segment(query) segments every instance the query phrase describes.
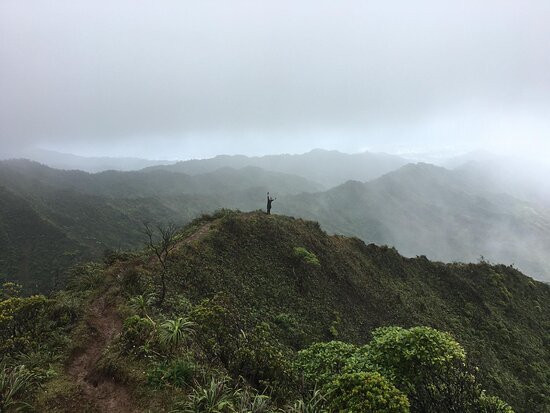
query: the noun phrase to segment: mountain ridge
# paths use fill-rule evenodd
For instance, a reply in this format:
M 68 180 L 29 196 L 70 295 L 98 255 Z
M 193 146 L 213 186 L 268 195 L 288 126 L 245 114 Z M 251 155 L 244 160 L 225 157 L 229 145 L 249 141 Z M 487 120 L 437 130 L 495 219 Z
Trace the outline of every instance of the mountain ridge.
M 504 399 L 518 412 L 543 413 L 550 405 L 548 381 L 550 357 L 547 332 L 550 327 L 550 286 L 533 280 L 512 267 L 484 262 L 476 264 L 446 264 L 430 261 L 425 257 L 405 258 L 392 248 L 367 244 L 356 238 L 327 235 L 316 222 L 256 212 L 242 213 L 226 210 L 196 220 L 181 231 L 177 249 L 171 259 L 166 303 L 159 308 L 140 299 L 158 290 L 158 265 L 150 250 L 113 254 L 102 264 L 90 264 L 77 268 L 69 291 L 59 293 L 60 311 L 74 301 L 94 307 L 76 318 L 82 322 L 73 339 L 76 354 L 87 354 L 86 344 L 78 344 L 83 331 L 90 328 L 85 315 L 104 299 L 106 308 L 119 309 L 122 321 L 120 335 L 109 344 L 88 374 L 99 382 L 113 380 L 124 387 L 136 405 L 159 411 L 171 411 L 175 402 L 192 394 L 191 381 L 176 386 L 163 379 L 151 382 L 167 360 L 180 357 L 212 374 L 226 374 L 233 380 L 243 380 L 261 392 L 263 383 L 272 383 L 280 396 L 284 398 L 284 385 L 293 381 L 280 382 L 298 351 L 314 343 L 335 340 L 360 346 L 367 343 L 378 327 L 399 326 L 403 328 L 426 326 L 447 332 L 462 344 L 470 360 L 480 367 L 479 379 L 487 391 Z M 154 354 L 159 351 L 149 339 L 147 317 L 156 325 L 181 317 L 194 322 L 194 332 L 182 346 L 183 353 Z M 47 382 L 37 401 L 46 411 L 66 412 L 66 399 L 84 404 L 79 383 L 62 371 Z M 316 258 L 318 265 L 307 264 L 297 259 L 296 248 Z M 70 369 L 72 352 L 65 354 Z M 44 355 L 40 362 L 47 363 L 50 356 Z M 45 337 L 42 349 L 49 346 Z

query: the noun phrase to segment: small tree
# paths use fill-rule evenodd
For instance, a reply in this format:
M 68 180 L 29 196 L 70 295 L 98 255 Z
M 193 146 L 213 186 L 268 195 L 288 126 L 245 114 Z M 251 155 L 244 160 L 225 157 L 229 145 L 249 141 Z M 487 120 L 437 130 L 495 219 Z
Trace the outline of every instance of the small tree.
M 176 235 L 178 230 L 176 226 L 172 224 L 166 226 L 158 225 L 154 228 L 147 223 L 144 223 L 144 232 L 148 240 L 148 246 L 154 253 L 161 267 L 160 280 L 160 287 L 161 291 L 158 302 L 159 307 L 163 304 L 166 294 L 166 279 L 168 272 L 168 265 L 171 254 L 176 247 L 177 243 Z M 159 242 L 155 242 L 157 238 L 160 238 Z
M 344 368 L 349 361 L 356 353 L 358 349 L 355 345 L 337 341 L 332 341 L 325 343 L 316 343 L 305 349 L 300 351 L 294 363 L 296 371 L 300 374 L 304 382 L 305 387 L 311 389 L 317 386 L 323 386 L 332 381 L 336 375 L 341 374 Z

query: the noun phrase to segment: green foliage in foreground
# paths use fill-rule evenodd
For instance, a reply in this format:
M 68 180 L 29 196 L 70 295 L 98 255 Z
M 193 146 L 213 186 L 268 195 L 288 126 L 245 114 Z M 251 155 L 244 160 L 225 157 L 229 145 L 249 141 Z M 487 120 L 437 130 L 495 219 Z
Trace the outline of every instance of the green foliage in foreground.
M 501 404 L 505 406 L 498 398 L 486 396 L 473 371 L 468 368 L 464 349 L 448 334 L 426 327 L 416 327 L 408 329 L 397 327 L 388 327 L 375 330 L 371 342 L 364 346 L 355 346 L 341 342 L 317 343 L 304 350 L 300 351 L 295 363 L 297 370 L 301 372 L 305 383 L 309 388 L 322 387 L 333 411 L 410 411 L 419 413 L 442 412 L 454 412 L 475 413 Z M 506 408 L 495 411 L 506 412 Z
M 30 407 L 29 404 L 21 400 L 30 389 L 31 391 L 37 380 L 36 374 L 31 371 L 23 365 L 13 367 L 9 367 L 4 363 L 0 363 L 0 412 L 18 411 L 26 407 Z
M 366 246 L 358 240 L 326 236 L 315 223 L 261 214 L 241 214 L 225 211 L 194 223 L 181 234 L 183 239 L 209 223 L 209 230 L 203 238 L 182 244 L 167 267 L 167 296 L 161 308 L 155 305 L 157 266 L 147 254 L 115 254 L 105 263 L 75 267 L 68 289 L 53 296 L 18 297 L 11 288 L 0 302 L 0 323 L 4 323 L 0 355 L 9 370 L 22 365 L 37 378 L 33 385 L 15 397 L 18 402 L 33 404 L 38 411 L 64 412 L 91 403 L 67 372 L 66 365 L 86 344 L 91 335 L 86 321 L 101 296 L 122 319 L 120 332 L 103 352 L 93 373 L 99 380 L 108 378 L 126 387 L 136 404 L 151 411 L 278 412 L 390 411 L 511 413 L 508 402 L 519 412 L 545 412 L 548 407 L 548 312 L 549 287 L 535 282 L 507 266 L 434 264 L 423 258 L 405 259 L 389 248 Z M 296 244 L 315 255 L 321 265 L 300 264 L 295 253 Z
M 376 412 L 397 413 L 409 413 L 409 402 L 406 396 L 396 388 L 386 379 L 378 373 L 368 373 L 350 373 L 337 376 L 334 380 L 326 389 L 329 400 L 328 404 L 330 411 L 337 412 L 345 412 L 368 413 Z

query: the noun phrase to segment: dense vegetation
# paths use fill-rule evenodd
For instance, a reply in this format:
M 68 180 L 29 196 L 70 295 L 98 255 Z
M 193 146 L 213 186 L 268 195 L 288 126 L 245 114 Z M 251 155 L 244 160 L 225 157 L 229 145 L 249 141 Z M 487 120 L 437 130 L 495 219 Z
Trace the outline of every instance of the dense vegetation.
M 517 265 L 520 270 L 537 279 L 550 281 L 550 213 L 544 209 L 502 193 L 497 193 L 495 188 L 486 185 L 476 176 L 465 175 L 460 171 L 452 171 L 426 164 L 411 164 L 371 182 L 349 182 L 325 192 L 290 196 L 280 200 L 278 211 L 290 215 L 316 220 L 326 229 L 334 233 L 357 236 L 365 241 L 394 246 L 405 256 L 427 255 L 432 260 L 475 262 L 482 256 L 494 262 Z
M 550 248 L 550 215 L 543 209 L 502 194 L 497 194 L 481 180 L 459 171 L 452 171 L 427 165 L 409 165 L 366 184 L 352 181 L 325 192 L 316 192 L 323 186 L 295 175 L 261 169 L 257 166 L 299 173 L 327 181 L 323 171 L 338 172 L 339 179 L 357 176 L 375 177 L 382 172 L 401 165 L 402 160 L 367 154 L 353 156 L 323 151 L 315 151 L 305 155 L 251 158 L 243 157 L 219 157 L 130 172 L 108 171 L 96 174 L 52 169 L 31 161 L 17 160 L 0 162 L 0 272 L 21 283 L 27 291 L 42 292 L 58 288 L 60 275 L 72 264 L 101 256 L 105 250 L 133 249 L 142 246 L 142 222 L 173 222 L 179 225 L 187 223 L 201 214 L 224 207 L 253 210 L 265 207 L 265 193 L 269 190 L 277 195 L 275 211 L 318 221 L 329 232 L 361 237 L 364 241 L 395 246 L 406 256 L 425 255 L 434 260 L 477 262 L 482 255 L 493 262 L 512 264 L 536 279 L 548 280 L 550 264 L 547 252 Z
M 237 170 L 227 168 L 211 173 L 194 176 L 162 171 L 138 172 L 124 172 L 110 171 L 94 174 L 77 171 L 56 170 L 27 160 L 0 161 L 0 272 L 23 284 L 28 291 L 43 292 L 56 288 L 60 274 L 75 262 L 91 258 L 99 258 L 104 251 L 137 248 L 142 245 L 142 222 L 173 222 L 177 224 L 187 223 L 204 211 L 213 211 L 225 205 L 248 209 L 262 207 L 268 187 L 283 195 L 320 187 L 300 177 L 252 168 Z
M 77 266 L 72 271 L 67 289 L 49 297 L 18 298 L 15 285 L 5 285 L 0 308 L 2 403 L 30 403 L 39 411 L 95 411 L 106 403 L 122 412 L 135 410 L 197 412 L 321 412 L 325 411 L 384 412 L 511 412 L 508 402 L 517 412 L 546 412 L 550 407 L 550 287 L 525 276 L 512 267 L 477 264 L 441 264 L 423 258 L 403 258 L 392 248 L 366 245 L 358 239 L 326 235 L 316 223 L 257 213 L 223 212 L 194 221 L 177 235 L 177 245 L 168 261 L 166 298 L 159 303 L 161 265 L 150 250 L 106 255 L 104 263 Z M 112 401 L 105 394 L 116 395 Z

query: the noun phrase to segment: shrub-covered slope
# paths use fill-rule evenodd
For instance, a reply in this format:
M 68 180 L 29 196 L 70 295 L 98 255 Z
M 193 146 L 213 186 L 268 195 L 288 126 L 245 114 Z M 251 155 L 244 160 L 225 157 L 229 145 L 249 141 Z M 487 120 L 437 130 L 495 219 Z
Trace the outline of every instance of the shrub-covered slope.
M 267 185 L 280 193 L 297 193 L 319 187 L 305 179 L 287 174 L 271 172 L 252 167 L 239 170 L 229 168 L 201 175 L 193 176 L 164 171 L 134 172 L 109 171 L 95 174 L 78 171 L 56 170 L 28 160 L 0 161 L 0 185 L 6 193 L 1 199 L 0 224 L 0 272 L 24 284 L 25 288 L 35 291 L 47 291 L 56 285 L 51 269 L 62 272 L 78 257 L 99 258 L 105 249 L 129 249 L 143 246 L 142 225 L 143 221 L 186 223 L 204 212 L 213 211 L 224 206 L 256 209 L 263 206 Z M 69 260 L 66 254 L 73 254 Z
M 29 398 L 43 411 L 65 411 L 70 406 L 92 404 L 98 398 L 125 411 L 204 411 L 204 395 L 215 396 L 234 406 L 211 411 L 246 412 L 300 412 L 298 399 L 304 388 L 307 370 L 316 367 L 315 357 L 340 360 L 342 372 L 327 388 L 334 390 L 330 406 L 346 406 L 355 402 L 366 411 L 376 405 L 379 411 L 407 411 L 420 412 L 430 386 L 410 388 L 406 369 L 427 368 L 427 374 L 447 396 L 450 389 L 462 394 L 473 376 L 460 368 L 463 353 L 454 340 L 463 346 L 470 364 L 479 366 L 478 380 L 489 395 L 495 395 L 511 404 L 517 412 L 547 412 L 550 407 L 550 336 L 550 287 L 521 274 L 515 268 L 486 264 L 445 264 L 432 262 L 423 257 L 403 258 L 395 249 L 365 244 L 358 239 L 327 235 L 316 223 L 259 213 L 225 212 L 195 221 L 178 235 L 176 247 L 167 259 L 166 273 L 151 252 L 109 256 L 105 264 L 78 267 L 68 290 L 57 294 L 48 304 L 36 300 L 24 307 L 19 301 L 0 305 L 0 321 L 6 324 L 2 351 L 10 366 L 34 362 L 45 390 L 38 394 L 29 390 Z M 447 352 L 457 359 L 460 375 L 450 375 L 449 370 L 433 370 L 432 366 L 446 359 Z M 449 333 L 450 337 L 423 328 L 375 330 L 386 326 L 425 326 Z M 25 324 L 25 308 L 40 305 L 40 316 Z M 166 299 L 159 305 L 160 280 L 163 273 L 167 281 Z M 16 314 L 18 340 L 11 339 L 10 312 Z M 270 409 L 237 408 L 238 403 L 249 405 L 253 403 L 269 403 Z M 348 397 L 354 389 L 377 395 L 373 400 L 360 396 Z M 325 350 L 314 343 L 335 340 L 350 344 L 332 344 Z M 303 402 L 312 408 L 322 397 L 315 394 Z M 297 352 L 312 345 L 310 349 L 297 361 Z M 432 360 L 429 364 L 414 365 L 415 356 L 421 361 Z M 404 354 L 393 343 L 403 343 Z M 390 401 L 396 410 L 384 410 Z M 506 412 L 504 408 L 483 412 Z
M 23 284 L 30 290 L 46 291 L 61 284 L 63 274 L 68 267 L 85 258 L 90 259 L 90 255 L 86 256 L 83 246 L 74 240 L 69 238 L 64 232 L 38 214 L 27 201 L 8 190 L 0 186 L 0 283 L 3 277 L 18 281 Z
M 430 259 L 448 261 L 476 262 L 481 255 L 494 262 L 517 265 L 522 271 L 539 280 L 550 280 L 550 213 L 534 205 L 500 193 L 496 193 L 496 189 L 464 177 L 461 173 L 425 164 L 411 164 L 371 182 L 350 182 L 322 193 L 296 195 L 279 200 L 277 212 L 319 221 L 324 228 L 335 233 L 358 236 L 365 241 L 395 246 L 405 256 L 427 255 Z
M 511 267 L 481 264 L 445 264 L 432 262 L 422 257 L 412 259 L 404 258 L 395 249 L 365 244 L 358 239 L 326 235 L 316 223 L 277 216 L 267 216 L 253 213 L 228 216 L 216 222 L 212 234 L 197 247 L 183 252 L 177 268 L 181 288 L 198 298 L 222 293 L 234 300 L 234 307 L 249 324 L 267 321 L 289 335 L 287 343 L 298 347 L 312 341 L 334 339 L 364 344 L 373 328 L 389 325 L 411 326 L 424 325 L 451 332 L 486 374 L 485 383 L 488 389 L 511 402 L 520 412 L 527 406 L 550 406 L 550 286 L 533 280 Z M 303 268 L 294 258 L 293 247 L 304 247 L 318 257 L 321 266 Z

